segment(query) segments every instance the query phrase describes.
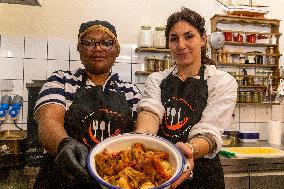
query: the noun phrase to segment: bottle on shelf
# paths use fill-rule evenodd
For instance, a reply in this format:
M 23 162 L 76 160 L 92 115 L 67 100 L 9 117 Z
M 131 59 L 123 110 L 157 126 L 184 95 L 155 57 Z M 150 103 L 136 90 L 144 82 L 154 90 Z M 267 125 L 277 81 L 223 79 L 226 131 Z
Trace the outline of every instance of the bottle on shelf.
M 138 41 L 138 46 L 144 48 L 142 47 L 147 48 L 153 47 L 152 46 L 152 41 L 153 43 L 152 35 L 151 26 L 144 25 L 142 26 L 141 27 L 141 28 L 139 32 Z
M 153 47 L 156 48 L 165 48 L 166 46 L 165 28 L 166 27 L 161 26 L 159 27 L 155 27 L 155 30 L 153 36 Z

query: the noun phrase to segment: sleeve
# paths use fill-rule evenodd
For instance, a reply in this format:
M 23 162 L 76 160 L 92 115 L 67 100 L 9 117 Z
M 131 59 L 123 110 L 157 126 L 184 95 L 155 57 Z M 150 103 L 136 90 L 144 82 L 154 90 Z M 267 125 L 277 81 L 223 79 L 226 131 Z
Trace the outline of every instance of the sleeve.
M 49 104 L 56 104 L 64 106 L 66 109 L 66 104 L 65 87 L 65 83 L 64 76 L 63 72 L 59 71 L 56 71 L 48 78 L 46 83 L 43 86 L 40 92 L 39 91 L 38 99 L 35 106 L 34 111 L 35 109 L 34 114 L 36 114 L 37 110 L 44 105 Z
M 160 85 L 162 81 L 168 74 L 168 73 L 164 71 L 165 72 L 156 72 L 151 74 L 147 79 L 144 90 L 142 92 L 142 99 L 139 103 L 137 109 L 139 114 L 142 110 L 146 110 L 154 113 L 159 116 L 159 119 L 160 123 L 161 123 L 165 110 L 162 104 L 161 99 L 161 92 Z
M 195 125 L 193 127 L 189 134 L 189 139 L 193 138 L 195 135 L 208 133 L 212 135 L 216 142 L 217 147 L 214 151 L 206 156 L 204 156 L 208 158 L 212 158 L 216 156 L 222 146 L 222 140 L 221 136 L 224 130 L 230 123 L 233 111 L 235 106 L 237 95 L 237 88 L 238 86 L 235 78 L 224 72 L 218 71 L 222 73 L 212 77 L 208 79 L 207 84 L 208 82 L 208 90 L 209 94 L 206 107 L 203 112 L 201 120 Z

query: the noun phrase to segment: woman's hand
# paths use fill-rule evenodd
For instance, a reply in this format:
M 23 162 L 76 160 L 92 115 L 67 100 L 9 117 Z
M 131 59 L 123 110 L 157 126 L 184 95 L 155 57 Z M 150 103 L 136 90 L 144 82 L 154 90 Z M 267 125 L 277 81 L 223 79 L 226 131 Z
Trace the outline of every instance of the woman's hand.
M 171 188 L 176 188 L 178 186 L 187 179 L 191 176 L 191 172 L 193 169 L 194 165 L 193 152 L 191 148 L 185 143 L 181 142 L 177 142 L 176 145 L 183 153 L 187 159 L 189 167 L 187 167 L 187 168 L 183 174 L 171 185 Z

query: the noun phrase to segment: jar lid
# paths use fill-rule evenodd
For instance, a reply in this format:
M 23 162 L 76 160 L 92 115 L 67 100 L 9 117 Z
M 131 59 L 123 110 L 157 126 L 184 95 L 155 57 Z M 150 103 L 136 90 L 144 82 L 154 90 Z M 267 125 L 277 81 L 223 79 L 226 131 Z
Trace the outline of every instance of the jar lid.
M 144 30 L 150 30 L 151 28 L 152 27 L 148 25 L 145 25 L 141 26 L 141 29 Z
M 162 26 L 155 27 L 155 30 L 158 31 L 164 31 L 165 29 L 165 27 L 163 26 Z

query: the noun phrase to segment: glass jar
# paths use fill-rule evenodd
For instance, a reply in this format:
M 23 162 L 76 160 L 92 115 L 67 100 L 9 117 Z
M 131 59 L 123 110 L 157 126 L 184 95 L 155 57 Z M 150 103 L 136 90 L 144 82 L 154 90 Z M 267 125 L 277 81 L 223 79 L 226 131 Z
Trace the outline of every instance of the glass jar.
M 248 76 L 247 79 L 247 85 L 249 86 L 253 86 L 254 85 L 254 81 L 252 76 Z
M 168 54 L 163 57 L 164 61 L 164 69 L 169 69 L 172 65 L 172 60 L 171 55 Z
M 166 27 L 155 27 L 155 30 L 153 36 L 153 47 L 156 48 L 165 48 L 166 46 L 165 28 Z
M 141 28 L 139 32 L 138 42 L 138 46 L 141 47 L 152 47 L 152 34 L 151 27 L 149 26 L 141 26 Z
M 155 71 L 155 58 L 150 56 L 146 57 L 145 56 L 146 70 L 146 71 L 150 71 L 151 72 Z
M 240 91 L 239 94 L 240 92 L 239 97 L 239 102 L 241 103 L 245 103 L 246 101 L 246 92 L 244 91 Z
M 245 93 L 245 102 L 248 103 L 252 103 L 252 92 L 248 91 L 246 92 Z
M 156 59 L 155 62 L 155 71 L 163 71 L 164 69 L 164 60 L 162 59 Z
M 260 103 L 259 98 L 259 92 L 258 91 L 254 91 L 253 93 L 252 100 L 253 103 Z

